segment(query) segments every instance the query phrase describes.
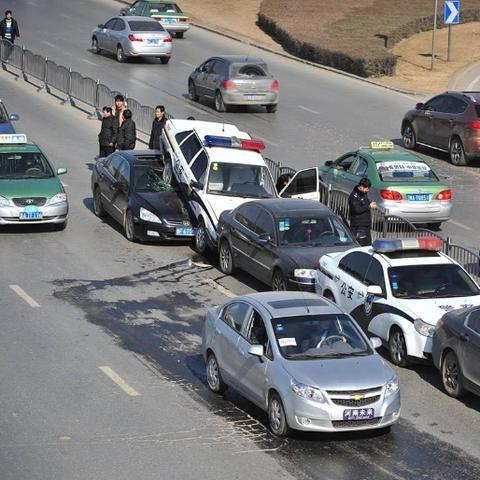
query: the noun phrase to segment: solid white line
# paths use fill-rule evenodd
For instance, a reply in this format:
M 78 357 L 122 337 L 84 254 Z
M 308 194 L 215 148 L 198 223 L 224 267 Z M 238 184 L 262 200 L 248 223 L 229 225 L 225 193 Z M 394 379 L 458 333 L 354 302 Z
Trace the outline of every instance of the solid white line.
M 224 295 L 230 298 L 233 298 L 237 296 L 235 294 L 212 279 L 207 279 L 207 283 L 214 288 Z
M 302 105 L 298 105 L 299 108 L 308 112 L 315 114 L 319 114 L 319 112 L 311 109 Z
M 140 394 L 123 380 L 115 371 L 108 366 L 99 366 L 98 368 L 116 384 L 127 394 L 130 396 L 139 396 Z
M 195 68 L 195 65 L 189 63 L 184 61 L 180 61 L 180 63 L 192 68 Z
M 461 223 L 457 222 L 453 220 L 449 220 L 449 223 L 451 223 L 459 227 L 469 231 L 473 231 L 473 229 L 472 228 Z
M 33 308 L 40 307 L 40 304 L 39 304 L 30 296 L 18 285 L 13 284 L 8 286 L 21 298 L 29 305 Z
M 472 90 L 475 85 L 476 84 L 477 84 L 480 79 L 480 76 L 477 76 L 473 81 L 469 83 L 469 84 L 465 90 L 468 91 Z
M 43 40 L 42 41 L 43 43 L 53 48 L 58 48 L 57 46 L 47 41 Z
M 190 109 L 198 113 L 200 113 L 205 115 L 208 113 L 188 103 L 185 103 L 185 106 Z

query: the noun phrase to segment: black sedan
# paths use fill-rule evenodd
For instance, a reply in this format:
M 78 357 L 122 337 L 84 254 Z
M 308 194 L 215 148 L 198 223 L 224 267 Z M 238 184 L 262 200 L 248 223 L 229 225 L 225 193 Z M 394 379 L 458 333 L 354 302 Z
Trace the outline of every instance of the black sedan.
M 222 272 L 232 274 L 236 268 L 242 269 L 276 290 L 295 290 L 315 291 L 315 281 L 319 258 L 326 253 L 343 251 L 358 246 L 349 230 L 338 216 L 325 206 L 315 200 L 281 199 L 276 198 L 247 202 L 232 211 L 226 211 L 221 214 L 219 222 L 219 261 Z
M 438 322 L 433 337 L 432 355 L 434 364 L 441 373 L 442 383 L 447 394 L 455 398 L 461 397 L 467 390 L 480 396 L 480 306 L 473 307 L 450 311 L 443 316 Z
M 92 171 L 91 184 L 93 195 L 94 213 L 99 217 L 103 217 L 108 214 L 123 226 L 126 238 L 131 241 L 185 240 L 195 236 L 195 231 L 188 213 L 174 189 L 163 181 L 162 177 L 163 165 L 160 161 L 161 151 L 118 151 L 105 158 L 100 158 L 96 163 Z

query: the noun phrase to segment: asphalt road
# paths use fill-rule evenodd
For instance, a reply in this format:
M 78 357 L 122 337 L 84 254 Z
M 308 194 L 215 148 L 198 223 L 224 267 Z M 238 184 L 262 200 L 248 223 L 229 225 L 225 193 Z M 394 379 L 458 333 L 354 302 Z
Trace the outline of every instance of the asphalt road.
M 372 140 L 391 139 L 398 142 L 400 123 L 404 113 L 420 99 L 392 91 L 282 57 L 194 27 L 188 32 L 183 40 L 174 39 L 174 54 L 168 66 L 161 65 L 159 61 L 135 59 L 126 64 L 118 64 L 111 55 L 95 55 L 90 52 L 91 32 L 97 24 L 118 13 L 122 4 L 113 0 L 87 0 L 66 2 L 62 0 L 16 0 L 15 15 L 20 24 L 22 43 L 32 50 L 106 84 L 111 88 L 123 92 L 145 104 L 154 105 L 162 103 L 178 118 L 194 115 L 198 119 L 234 123 L 267 143 L 267 156 L 297 169 L 321 164 Z M 191 103 L 187 97 L 187 78 L 192 69 L 209 57 L 221 53 L 259 56 L 267 62 L 272 73 L 279 79 L 281 98 L 279 111 L 273 115 L 264 113 L 262 109 L 239 110 L 231 113 L 217 114 L 210 104 Z M 424 154 L 433 167 L 454 189 L 455 204 L 452 219 L 442 227 L 443 234 L 477 251 L 479 247 L 476 233 L 480 228 L 480 218 L 477 214 L 473 195 L 480 183 L 480 161 L 472 167 L 454 168 L 446 162 L 446 156 L 429 151 Z
M 203 362 L 199 354 L 200 333 L 206 307 L 226 301 L 227 296 L 262 289 L 249 277 L 223 278 L 219 271 L 195 257 L 189 246 L 131 245 L 112 222 L 102 222 L 91 213 L 90 170 L 98 124 L 77 110 L 59 104 L 58 100 L 7 74 L 0 73 L 0 91 L 12 110 L 22 115 L 17 130 L 27 132 L 32 140 L 39 142 L 56 166 L 65 165 L 70 171 L 64 178 L 71 205 L 70 224 L 64 232 L 33 229 L 1 229 L 0 236 L 2 331 L 0 338 L 0 460 L 2 480 L 171 478 L 175 479 L 222 478 L 309 479 L 354 480 L 371 479 L 477 479 L 480 468 L 478 433 L 480 426 L 480 400 L 474 396 L 458 402 L 447 397 L 441 390 L 436 372 L 428 366 L 399 371 L 403 398 L 402 420 L 389 434 L 296 435 L 289 439 L 275 439 L 265 427 L 265 415 L 232 391 L 223 399 L 210 394 L 205 383 Z

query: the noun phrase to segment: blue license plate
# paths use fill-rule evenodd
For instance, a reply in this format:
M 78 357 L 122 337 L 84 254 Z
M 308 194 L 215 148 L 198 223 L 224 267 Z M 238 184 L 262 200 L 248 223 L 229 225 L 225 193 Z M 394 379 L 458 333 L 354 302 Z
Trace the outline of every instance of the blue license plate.
M 195 229 L 191 227 L 180 227 L 176 228 L 176 235 L 179 236 L 194 236 L 195 234 Z
M 163 23 L 170 24 L 177 23 L 177 19 L 175 18 L 164 18 L 163 21 Z
M 39 211 L 37 207 L 29 206 L 19 213 L 19 220 L 39 220 L 43 218 L 43 215 L 41 211 Z
M 426 202 L 430 201 L 430 194 L 408 194 L 407 197 L 409 201 L 421 201 Z
M 157 39 L 147 39 L 147 43 L 150 44 L 157 45 L 159 44 L 159 40 Z
M 366 420 L 373 419 L 375 413 L 373 408 L 365 408 L 363 409 L 347 409 L 343 411 L 343 419 L 347 421 Z

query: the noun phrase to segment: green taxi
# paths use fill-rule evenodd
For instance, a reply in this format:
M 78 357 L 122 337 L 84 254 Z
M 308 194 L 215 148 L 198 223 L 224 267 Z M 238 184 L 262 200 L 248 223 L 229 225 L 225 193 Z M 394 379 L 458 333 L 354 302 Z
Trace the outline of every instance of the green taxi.
M 54 171 L 46 156 L 38 146 L 27 142 L 27 137 L 23 134 L 5 134 L 0 136 L 0 225 L 17 224 L 53 224 L 56 229 L 61 230 L 67 226 L 68 204 L 67 196 L 58 176 L 67 172 L 66 168 L 59 168 Z
M 450 218 L 452 206 L 452 189 L 441 181 L 428 164 L 420 157 L 412 152 L 396 149 L 392 141 L 371 142 L 369 147 L 361 147 L 355 151 L 346 153 L 334 161 L 327 161 L 323 167 L 306 169 L 297 172 L 287 186 L 280 194 L 286 197 L 320 199 L 319 181 L 329 185 L 334 190 L 341 190 L 349 195 L 362 177 L 368 177 L 372 184 L 368 197 L 381 208 L 388 209 L 388 214 L 398 216 L 417 224 L 428 224 L 433 228 L 438 228 L 440 224 Z
M 127 16 L 145 16 L 154 18 L 171 34 L 175 34 L 176 38 L 183 38 L 184 34 L 190 27 L 190 17 L 182 12 L 178 4 L 173 1 L 165 0 L 161 1 L 155 0 L 138 0 L 131 5 L 121 9 L 120 14 Z

